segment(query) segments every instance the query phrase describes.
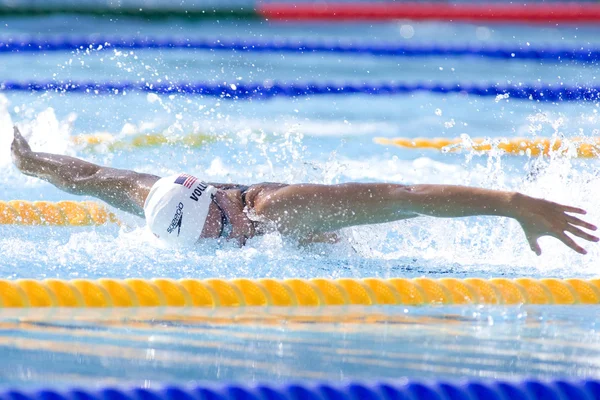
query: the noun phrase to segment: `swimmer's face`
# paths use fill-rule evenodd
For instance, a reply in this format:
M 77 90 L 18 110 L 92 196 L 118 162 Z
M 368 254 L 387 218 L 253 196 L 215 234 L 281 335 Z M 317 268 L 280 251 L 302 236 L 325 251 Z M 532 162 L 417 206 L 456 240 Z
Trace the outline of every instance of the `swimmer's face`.
M 210 202 L 209 210 L 205 224 L 200 238 L 219 238 L 220 234 L 222 230 L 222 215 L 220 210 L 214 202 Z

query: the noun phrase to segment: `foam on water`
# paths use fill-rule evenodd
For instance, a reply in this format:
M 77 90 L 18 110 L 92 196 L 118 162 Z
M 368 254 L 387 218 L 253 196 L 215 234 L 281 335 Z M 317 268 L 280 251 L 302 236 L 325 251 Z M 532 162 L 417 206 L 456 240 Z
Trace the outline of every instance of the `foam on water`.
M 4 172 L 11 163 L 10 145 L 12 141 L 12 135 L 8 134 L 12 131 L 13 122 L 12 124 L 12 119 L 8 111 L 9 101 L 4 95 L 0 95 L 0 171 Z

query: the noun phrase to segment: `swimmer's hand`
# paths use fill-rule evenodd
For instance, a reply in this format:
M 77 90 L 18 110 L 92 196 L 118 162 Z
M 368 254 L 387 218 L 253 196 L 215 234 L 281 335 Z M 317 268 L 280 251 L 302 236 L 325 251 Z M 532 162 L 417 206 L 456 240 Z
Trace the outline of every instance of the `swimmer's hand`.
M 254 223 L 250 220 L 244 211 L 244 206 L 241 197 L 241 190 L 218 190 L 218 191 L 214 198 L 227 216 L 232 226 L 232 230 L 227 240 L 234 240 L 240 247 L 245 245 L 246 241 L 255 235 Z
M 541 199 L 531 197 L 521 194 L 517 194 L 514 198 L 514 207 L 512 215 L 520 224 L 525 234 L 530 247 L 537 255 L 541 255 L 542 251 L 538 243 L 538 239 L 543 236 L 551 236 L 556 238 L 575 251 L 581 254 L 587 254 L 587 251 L 575 242 L 567 233 L 581 238 L 591 242 L 599 242 L 599 238 L 584 231 L 581 227 L 595 232 L 598 227 L 569 214 L 586 214 L 585 210 L 556 203 Z
M 13 141 L 11 145 L 11 154 L 13 162 L 18 169 L 24 173 L 28 173 L 28 161 L 29 157 L 32 153 L 31 147 L 29 145 L 27 141 L 21 134 L 18 128 L 15 125 L 13 128 L 14 137 Z
M 244 213 L 244 216 L 234 220 L 231 220 L 232 226 L 232 231 L 228 239 L 236 241 L 240 248 L 246 244 L 247 239 L 254 237 L 255 233 L 254 225 L 252 221 L 248 219 Z

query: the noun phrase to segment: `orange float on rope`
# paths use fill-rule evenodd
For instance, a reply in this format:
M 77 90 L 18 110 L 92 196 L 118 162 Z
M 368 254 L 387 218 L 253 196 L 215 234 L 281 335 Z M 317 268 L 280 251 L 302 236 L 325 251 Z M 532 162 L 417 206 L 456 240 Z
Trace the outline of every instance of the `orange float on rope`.
M 72 201 L 61 201 L 54 203 L 52 202 L 40 201 L 33 202 L 21 200 L 13 200 L 9 201 L 0 201 L 0 225 L 27 225 L 50 226 L 82 226 L 103 225 L 109 223 L 121 224 L 115 215 L 109 211 L 103 206 L 97 203 L 89 201 L 80 202 Z
M 548 155 L 571 155 L 583 158 L 592 158 L 600 156 L 600 138 L 575 138 L 563 141 L 559 139 L 543 138 L 532 139 L 520 138 L 498 139 L 491 140 L 479 138 L 466 140 L 461 139 L 433 138 L 383 138 L 379 137 L 374 139 L 375 143 L 386 145 L 392 145 L 412 149 L 429 149 L 452 152 L 463 150 L 469 150 L 485 152 L 494 149 L 503 151 L 508 154 L 533 156 Z

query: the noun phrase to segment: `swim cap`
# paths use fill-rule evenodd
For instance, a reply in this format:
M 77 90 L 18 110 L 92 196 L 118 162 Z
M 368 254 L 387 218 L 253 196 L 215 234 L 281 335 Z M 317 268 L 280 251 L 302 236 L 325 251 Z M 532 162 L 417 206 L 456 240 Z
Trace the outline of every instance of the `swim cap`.
M 217 189 L 199 180 L 195 177 L 187 174 L 180 174 L 159 179 L 152 187 L 144 205 L 144 212 L 149 229 L 160 240 L 172 246 L 191 246 L 197 242 L 203 230 L 213 196 Z

